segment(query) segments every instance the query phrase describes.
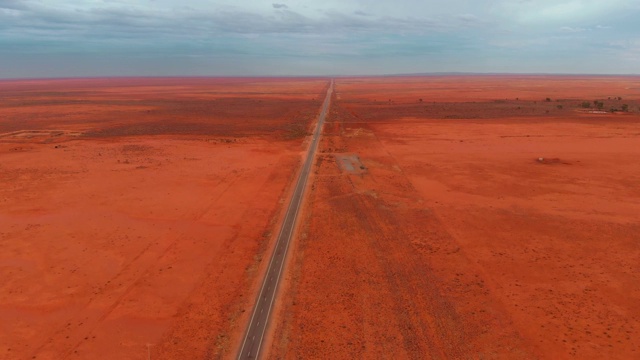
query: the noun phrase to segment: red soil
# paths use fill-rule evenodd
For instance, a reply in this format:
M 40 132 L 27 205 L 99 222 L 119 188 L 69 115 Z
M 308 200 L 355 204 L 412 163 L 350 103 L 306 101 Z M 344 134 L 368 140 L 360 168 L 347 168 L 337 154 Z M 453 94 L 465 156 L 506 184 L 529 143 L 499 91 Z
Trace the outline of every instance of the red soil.
M 640 78 L 516 77 L 444 77 L 430 78 L 343 79 L 336 83 L 336 97 L 326 126 L 297 248 L 290 267 L 291 280 L 279 318 L 271 358 L 638 358 L 640 354 L 640 186 L 640 150 Z M 591 114 L 579 106 L 583 101 L 603 100 L 607 109 L 629 103 L 632 113 Z
M 89 80 L 3 81 L 0 85 L 0 278 L 0 359 L 148 359 L 186 359 L 211 358 L 231 354 L 244 326 L 244 310 L 252 305 L 259 261 L 270 240 L 286 189 L 301 158 L 303 136 L 319 110 L 328 81 L 301 79 L 93 79 Z

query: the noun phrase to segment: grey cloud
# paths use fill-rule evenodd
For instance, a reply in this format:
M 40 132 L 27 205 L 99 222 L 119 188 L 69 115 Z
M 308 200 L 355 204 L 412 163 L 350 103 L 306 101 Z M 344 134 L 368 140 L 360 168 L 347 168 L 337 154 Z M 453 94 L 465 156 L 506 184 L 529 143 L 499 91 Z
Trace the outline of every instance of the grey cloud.
M 28 8 L 27 4 L 23 1 L 17 0 L 0 0 L 0 9 L 19 10 L 23 10 Z
M 464 22 L 471 23 L 479 22 L 480 20 L 478 17 L 472 14 L 461 14 L 457 16 L 458 19 Z
M 556 17 L 550 23 L 541 11 L 525 21 L 521 18 L 539 7 L 553 5 L 553 0 L 493 0 L 483 3 L 466 0 L 448 0 L 446 5 L 430 0 L 399 0 L 395 3 L 330 0 L 320 6 L 310 0 L 285 3 L 233 2 L 229 0 L 184 0 L 193 7 L 178 5 L 170 0 L 144 1 L 109 0 L 85 2 L 62 1 L 22 0 L 0 0 L 0 59 L 38 58 L 38 54 L 52 55 L 75 54 L 117 54 L 125 57 L 146 56 L 161 64 L 166 57 L 187 57 L 195 59 L 208 59 L 228 56 L 231 63 L 246 61 L 247 66 L 270 58 L 279 68 L 280 61 L 309 68 L 323 59 L 336 68 L 348 63 L 358 70 L 363 58 L 374 58 L 385 64 L 400 56 L 406 57 L 407 62 L 429 66 L 440 61 L 444 67 L 451 66 L 451 59 L 471 67 L 476 63 L 465 59 L 486 59 L 488 68 L 500 62 L 518 67 L 536 66 L 536 61 L 552 66 L 553 62 L 595 56 L 610 56 L 612 61 L 602 62 L 615 64 L 618 57 L 635 58 L 640 57 L 640 44 L 624 42 L 637 38 L 639 7 L 615 8 L 616 14 L 598 17 L 571 15 Z M 638 70 L 638 62 L 629 62 L 624 66 Z M 414 61 L 421 56 L 427 61 Z M 610 49 L 602 55 L 602 48 Z M 611 0 L 618 4 L 624 0 Z M 608 43 L 619 39 L 621 43 Z M 615 28 L 606 25 L 614 22 Z
M 370 14 L 362 11 L 354 11 L 353 13 L 354 15 L 363 16 L 371 16 Z
M 0 28 L 19 30 L 26 35 L 30 34 L 47 33 L 48 38 L 58 35 L 61 39 L 88 38 L 96 39 L 109 38 L 131 38 L 137 36 L 161 36 L 194 38 L 228 34 L 256 34 L 273 33 L 290 34 L 329 33 L 336 34 L 356 32 L 365 33 L 418 33 L 435 30 L 442 31 L 447 30 L 448 25 L 430 19 L 364 16 L 331 11 L 318 18 L 311 18 L 273 3 L 280 11 L 270 14 L 263 14 L 233 8 L 206 12 L 188 8 L 181 8 L 170 11 L 152 10 L 133 7 L 108 7 L 77 10 L 64 10 L 41 6 L 32 6 L 20 12 L 18 16 L 9 16 L 0 12 Z
M 569 33 L 578 33 L 586 31 L 588 29 L 577 27 L 564 26 L 560 28 L 561 33 L 562 32 Z

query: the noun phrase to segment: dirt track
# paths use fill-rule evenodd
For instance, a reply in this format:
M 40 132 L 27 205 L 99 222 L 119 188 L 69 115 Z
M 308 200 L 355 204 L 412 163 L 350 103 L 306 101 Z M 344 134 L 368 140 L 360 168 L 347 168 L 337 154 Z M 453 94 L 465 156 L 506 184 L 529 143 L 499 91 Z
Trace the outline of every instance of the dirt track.
M 638 232 L 640 228 L 640 165 L 640 117 L 638 113 L 638 78 L 455 78 L 345 79 L 336 82 L 336 98 L 327 124 L 309 203 L 306 226 L 302 228 L 291 283 L 272 350 L 272 358 L 636 358 L 640 352 L 640 285 Z M 618 106 L 617 96 L 632 105 L 633 113 L 597 114 L 584 111 L 580 102 L 601 99 L 609 107 Z M 359 159 L 364 169 L 343 166 L 344 158 Z

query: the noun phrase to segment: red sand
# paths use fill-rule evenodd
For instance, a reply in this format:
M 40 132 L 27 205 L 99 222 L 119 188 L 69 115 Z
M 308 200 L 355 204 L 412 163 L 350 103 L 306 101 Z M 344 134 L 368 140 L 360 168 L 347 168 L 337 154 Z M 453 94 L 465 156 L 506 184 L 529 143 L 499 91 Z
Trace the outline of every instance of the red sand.
M 272 344 L 271 358 L 637 358 L 640 351 L 640 283 L 638 234 L 640 230 L 640 78 L 500 77 L 339 79 L 290 270 Z M 109 359 L 192 359 L 233 357 L 255 295 L 261 261 L 277 224 L 285 193 L 304 150 L 302 139 L 319 110 L 328 82 L 314 79 L 86 79 L 78 80 L 0 81 L 0 277 L 0 359 L 102 358 Z M 580 104 L 602 100 L 605 110 L 629 105 L 631 113 L 594 113 Z
M 640 78 L 518 77 L 442 77 L 426 78 L 343 79 L 336 82 L 336 98 L 327 123 L 300 238 L 290 268 L 291 280 L 276 328 L 270 358 L 594 358 L 638 358 L 640 354 L 640 186 Z M 580 106 L 582 101 L 604 101 L 606 110 L 627 103 L 632 113 L 591 114 Z M 342 165 L 346 158 L 352 166 Z
M 303 137 L 319 110 L 328 81 L 301 79 L 94 79 L 88 80 L 0 81 L 0 278 L 0 359 L 148 359 L 188 359 L 213 358 L 231 354 L 244 327 L 244 310 L 252 305 L 259 261 L 268 245 L 284 195 L 301 158 Z

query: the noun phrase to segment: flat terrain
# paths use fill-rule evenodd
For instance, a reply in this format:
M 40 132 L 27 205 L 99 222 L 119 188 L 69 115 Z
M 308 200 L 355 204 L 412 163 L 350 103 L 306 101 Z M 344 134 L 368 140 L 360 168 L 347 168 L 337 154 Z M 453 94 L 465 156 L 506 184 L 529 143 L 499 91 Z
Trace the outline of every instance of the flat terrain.
M 287 206 L 268 265 L 264 272 L 263 280 L 245 333 L 241 341 L 241 344 L 237 359 L 249 359 L 262 358 L 261 352 L 265 338 L 269 339 L 268 332 L 272 312 L 282 280 L 282 276 L 291 243 L 295 240 L 297 220 L 307 187 L 308 180 L 315 161 L 316 154 L 324 123 L 330 104 L 333 87 L 332 81 L 323 104 L 304 158 L 304 162 L 299 171 L 290 197 L 287 202 Z
M 522 358 L 640 358 L 640 147 L 640 78 L 604 77 L 499 77 L 454 77 L 338 79 L 314 175 L 314 181 L 289 274 L 290 282 L 278 319 L 270 358 L 395 358 Z M 627 105 L 628 112 L 610 112 Z M 593 101 L 603 102 L 601 112 Z
M 0 278 L 0 359 L 145 359 L 196 359 L 232 356 L 247 319 L 244 312 L 253 302 L 260 260 L 268 247 L 282 210 L 282 202 L 305 149 L 303 141 L 319 111 L 329 82 L 311 79 L 88 79 L 84 80 L 0 81 Z

